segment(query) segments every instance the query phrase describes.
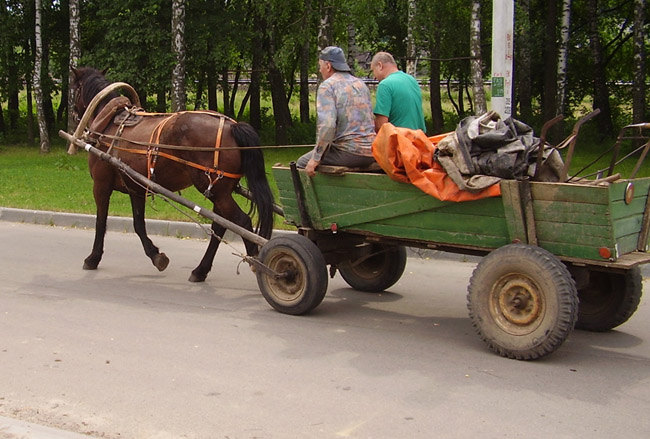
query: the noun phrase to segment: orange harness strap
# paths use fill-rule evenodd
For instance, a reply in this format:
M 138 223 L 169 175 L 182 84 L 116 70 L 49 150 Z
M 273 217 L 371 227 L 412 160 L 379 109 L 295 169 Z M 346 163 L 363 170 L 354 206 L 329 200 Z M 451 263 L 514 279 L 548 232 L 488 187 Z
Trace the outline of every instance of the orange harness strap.
M 216 174 L 214 179 L 210 178 L 210 186 L 211 188 L 218 179 L 225 177 L 236 179 L 243 177 L 243 174 L 226 172 L 218 169 L 219 155 L 223 130 L 227 116 L 222 115 L 218 115 L 220 120 L 215 142 L 215 150 L 212 168 L 188 161 L 164 152 L 161 152 L 158 147 L 148 147 L 146 151 L 113 146 L 113 148 L 127 152 L 138 154 L 143 154 L 147 156 L 147 172 L 149 180 L 153 174 L 157 158 L 161 156 L 166 158 L 204 171 L 208 174 Z M 159 122 L 152 132 L 150 138 L 149 144 L 159 144 L 163 129 L 168 122 L 184 112 L 173 114 Z M 199 113 L 217 116 L 215 113 L 205 111 L 194 111 L 191 113 Z M 159 115 L 155 113 L 143 113 L 143 115 Z

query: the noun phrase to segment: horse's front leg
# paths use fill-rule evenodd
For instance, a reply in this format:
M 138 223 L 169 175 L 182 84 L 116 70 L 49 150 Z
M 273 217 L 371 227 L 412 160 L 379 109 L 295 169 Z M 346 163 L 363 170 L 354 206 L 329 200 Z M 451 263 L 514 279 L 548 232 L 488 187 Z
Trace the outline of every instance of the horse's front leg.
M 169 263 L 169 259 L 164 253 L 160 253 L 159 249 L 153 243 L 148 236 L 146 231 L 145 216 L 145 199 L 144 195 L 136 194 L 130 194 L 133 216 L 133 222 L 134 230 L 140 239 L 146 255 L 152 260 L 154 266 L 160 271 L 165 270 Z
M 95 179 L 93 186 L 93 194 L 96 205 L 96 212 L 95 235 L 92 251 L 88 257 L 84 259 L 83 269 L 88 270 L 95 270 L 101 260 L 103 254 L 105 234 L 106 232 L 108 212 L 112 187 L 109 185 L 99 183 Z

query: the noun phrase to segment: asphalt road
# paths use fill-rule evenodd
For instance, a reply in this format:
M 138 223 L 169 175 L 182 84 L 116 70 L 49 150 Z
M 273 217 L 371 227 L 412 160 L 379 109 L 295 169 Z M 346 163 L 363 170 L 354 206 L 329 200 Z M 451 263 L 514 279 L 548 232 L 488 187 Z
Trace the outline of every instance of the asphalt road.
M 470 262 L 409 258 L 405 275 L 389 292 L 376 295 L 352 291 L 338 276 L 331 280 L 325 301 L 309 316 L 293 317 L 272 311 L 260 294 L 253 274 L 231 254 L 244 248 L 238 239 L 232 248 L 221 247 L 212 273 L 204 284 L 190 284 L 186 279 L 204 251 L 205 241 L 155 236 L 154 240 L 171 259 L 169 268 L 160 274 L 145 257 L 134 234 L 108 232 L 104 259 L 96 272 L 80 269 L 92 243 L 93 231 L 0 221 L 0 438 L 57 438 L 86 436 L 106 438 L 448 438 L 647 438 L 650 434 L 650 315 L 647 299 L 628 323 L 609 333 L 574 332 L 558 351 L 542 360 L 527 362 L 504 359 L 488 351 L 471 327 L 465 304 L 466 286 L 474 264 Z

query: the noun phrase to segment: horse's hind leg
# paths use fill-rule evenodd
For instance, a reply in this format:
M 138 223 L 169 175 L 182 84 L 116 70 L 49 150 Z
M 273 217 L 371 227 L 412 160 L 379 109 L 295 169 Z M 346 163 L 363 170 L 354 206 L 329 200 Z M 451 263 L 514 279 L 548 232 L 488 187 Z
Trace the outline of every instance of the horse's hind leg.
M 192 272 L 188 280 L 191 282 L 204 282 L 207 276 L 212 267 L 213 261 L 217 250 L 225 233 L 226 229 L 213 222 L 211 227 L 213 232 L 207 249 L 200 263 Z
M 212 267 L 215 255 L 226 229 L 213 222 L 212 227 L 214 234 L 211 238 L 207 249 L 199 265 L 193 270 L 189 280 L 193 282 L 201 282 L 205 280 Z M 220 214 L 225 218 L 242 227 L 252 232 L 253 231 L 251 218 L 237 205 L 230 195 L 226 200 L 216 203 L 213 210 L 216 214 Z M 258 251 L 258 246 L 254 243 L 244 240 L 245 245 L 248 255 L 257 255 Z
M 168 257 L 164 253 L 160 253 L 158 247 L 156 247 L 147 235 L 145 221 L 145 199 L 144 195 L 136 194 L 131 194 L 130 197 L 133 215 L 133 222 L 134 230 L 140 239 L 146 255 L 152 260 L 154 266 L 160 271 L 165 270 L 168 265 L 169 261 Z

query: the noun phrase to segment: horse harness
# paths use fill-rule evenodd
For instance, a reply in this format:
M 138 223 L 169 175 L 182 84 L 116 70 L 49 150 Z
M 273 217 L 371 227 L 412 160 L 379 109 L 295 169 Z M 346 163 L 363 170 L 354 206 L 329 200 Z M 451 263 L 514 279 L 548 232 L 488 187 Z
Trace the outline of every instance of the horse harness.
M 124 151 L 129 153 L 146 155 L 147 161 L 147 179 L 155 180 L 155 167 L 158 157 L 162 157 L 204 171 L 209 181 L 208 187 L 204 195 L 209 196 L 211 189 L 217 181 L 224 177 L 239 179 L 243 174 L 227 172 L 218 168 L 221 142 L 226 119 L 234 123 L 234 120 L 220 113 L 209 111 L 186 111 L 169 114 L 165 113 L 148 113 L 139 108 L 125 106 L 121 98 L 116 98 L 102 109 L 91 125 L 90 130 L 91 134 L 101 137 L 105 128 L 111 123 L 118 124 L 118 129 L 109 146 L 108 153 L 114 150 Z M 180 158 L 160 150 L 160 139 L 166 125 L 183 113 L 205 114 L 219 118 L 219 123 L 214 147 L 213 166 L 211 167 Z M 160 121 L 152 131 L 146 150 L 118 146 L 116 140 L 129 140 L 121 137 L 125 127 L 136 125 L 145 117 L 167 116 Z

